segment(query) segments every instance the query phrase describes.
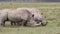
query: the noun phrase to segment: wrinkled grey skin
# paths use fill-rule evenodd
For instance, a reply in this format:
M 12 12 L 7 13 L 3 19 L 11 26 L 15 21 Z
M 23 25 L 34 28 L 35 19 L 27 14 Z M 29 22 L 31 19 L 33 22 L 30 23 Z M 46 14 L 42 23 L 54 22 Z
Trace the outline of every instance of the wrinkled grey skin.
M 29 12 L 30 11 L 23 9 L 19 9 L 21 10 L 13 10 L 8 12 L 8 17 L 9 21 L 20 23 L 23 25 L 21 26 L 26 26 L 24 25 L 31 26 L 37 26 L 41 24 L 37 24 L 33 18 L 35 17 Z M 28 22 L 30 25 L 27 25 Z
M 5 26 L 2 24 L 5 24 L 6 19 L 7 21 L 8 12 L 7 14 L 8 9 L 3 9 L 2 11 L 1 9 L 0 18 L 0 25 L 1 25 Z
M 17 8 L 17 10 L 24 9 L 25 9 L 32 13 L 33 15 L 34 13 L 34 19 L 37 23 L 43 26 L 47 25 L 47 21 L 46 21 L 45 17 L 42 12 L 41 13 L 38 9 L 34 8 Z M 42 24 L 40 24 L 40 23 L 41 23 Z
M 28 23 L 27 26 L 37 26 L 41 24 L 37 24 L 34 20 L 33 17 L 34 17 L 30 12 L 24 9 L 16 10 L 7 9 L 3 9 L 2 11 L 1 9 L 0 16 L 0 25 L 5 26 L 5 21 L 11 21 L 11 25 L 12 23 L 16 23 L 20 24 L 21 22 L 22 26 L 24 25 L 25 27 L 26 23 Z
M 5 21 L 9 21 L 8 18 L 8 12 L 12 10 L 13 9 L 4 9 L 0 10 L 0 26 L 3 25 L 1 26 L 5 26 Z M 13 23 L 12 20 L 11 23 Z M 14 24 L 15 26 L 15 21 Z
M 35 8 L 31 8 L 33 9 L 28 9 L 33 15 L 34 13 L 34 19 L 37 23 L 41 23 L 42 26 L 45 26 L 47 23 L 45 19 L 45 17 L 42 12 L 41 12 L 37 9 Z
M 25 10 L 13 10 L 9 12 L 8 13 L 8 19 L 13 22 L 22 22 L 22 26 L 29 18 L 29 15 L 27 11 Z
M 18 23 L 18 24 L 21 23 L 23 25 L 25 24 L 26 25 L 27 24 L 27 26 L 37 26 L 42 24 L 42 25 L 46 25 L 47 24 L 45 20 L 45 17 L 43 15 L 41 15 L 41 13 L 39 11 L 36 11 L 36 9 L 35 8 L 17 8 L 16 10 L 4 9 L 4 10 L 2 10 L 1 15 L 0 15 L 1 17 L 0 17 L 0 24 L 2 24 L 3 26 L 5 26 L 5 21 L 11 21 L 11 25 L 12 23 Z M 32 17 L 30 17 L 30 19 L 27 19 L 28 17 L 27 16 L 31 16 L 31 15 L 29 15 L 29 13 L 28 12 L 29 12 L 31 13 L 34 14 L 33 18 Z M 22 11 L 22 12 L 24 15 L 21 14 L 16 14 Z M 24 12 L 26 12 L 26 10 L 28 10 L 28 12 L 27 12 L 28 14 L 26 14 Z M 25 17 L 25 15 L 28 15 Z M 26 21 L 29 21 L 26 23 Z M 24 19 L 21 19 L 24 18 Z M 37 18 L 37 17 L 39 17 Z M 23 20 L 21 21 L 21 20 Z M 34 20 L 36 20 L 34 21 Z M 37 21 L 35 22 L 35 21 Z M 21 9 L 22 9 L 22 10 Z M 37 13 L 38 12 L 38 13 Z M 21 16 L 20 15 L 21 15 Z M 22 18 L 21 17 L 22 17 Z M 26 19 L 25 19 L 26 18 Z M 34 19 L 33 19 L 34 18 Z
M 1 19 L 1 14 L 2 10 L 0 10 L 0 21 Z M 1 25 L 1 20 L 0 23 Z

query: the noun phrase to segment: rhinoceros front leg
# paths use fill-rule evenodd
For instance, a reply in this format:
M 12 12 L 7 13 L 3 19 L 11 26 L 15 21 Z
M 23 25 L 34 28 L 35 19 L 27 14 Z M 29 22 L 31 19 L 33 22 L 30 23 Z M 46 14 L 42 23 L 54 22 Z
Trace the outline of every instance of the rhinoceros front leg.
M 11 26 L 16 26 L 17 25 L 16 22 L 11 21 Z
M 23 21 L 19 23 L 21 23 L 21 26 L 27 26 L 27 20 L 21 20 Z

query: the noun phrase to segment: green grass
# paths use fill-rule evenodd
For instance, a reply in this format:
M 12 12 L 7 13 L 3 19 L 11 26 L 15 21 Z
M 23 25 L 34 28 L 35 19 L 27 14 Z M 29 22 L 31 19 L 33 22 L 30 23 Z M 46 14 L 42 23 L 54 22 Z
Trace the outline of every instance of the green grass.
M 14 4 L 16 3 L 10 4 L 12 3 L 8 4 L 10 3 L 5 4 L 7 3 L 0 3 L 0 9 L 9 8 L 14 8 L 12 9 L 16 8 L 23 7 L 36 8 L 40 10 L 42 13 L 43 11 L 43 13 L 46 17 L 46 19 L 48 22 L 47 26 L 34 27 L 20 27 L 22 26 L 16 27 L 18 26 L 12 27 L 10 24 L 10 22 L 6 22 L 6 27 L 0 27 L 0 34 L 60 34 L 60 3 L 32 3 L 34 4 L 30 3 L 32 4 L 28 3 L 30 4 L 26 3 L 28 4 L 23 3 L 25 4 L 21 3 L 23 4 L 19 3 L 21 4 L 18 3 Z

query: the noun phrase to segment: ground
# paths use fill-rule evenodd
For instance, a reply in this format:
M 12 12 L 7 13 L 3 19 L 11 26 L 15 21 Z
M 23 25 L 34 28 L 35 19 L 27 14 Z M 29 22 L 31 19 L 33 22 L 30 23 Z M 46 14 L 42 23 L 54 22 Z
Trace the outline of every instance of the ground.
M 22 3 L 18 4 L 20 3 L 16 3 L 10 4 L 12 3 L 8 4 L 10 3 L 0 3 L 0 9 L 9 8 L 13 8 L 14 9 L 19 7 L 23 7 L 36 8 L 40 10 L 42 13 L 43 11 L 43 13 L 46 17 L 47 22 L 48 20 L 48 24 L 45 26 L 33 27 L 20 27 L 22 26 L 16 27 L 18 26 L 12 27 L 10 24 L 10 22 L 6 22 L 6 27 L 0 27 L 0 34 L 60 34 L 60 3 L 25 3 L 27 4 L 23 3 L 25 4 Z

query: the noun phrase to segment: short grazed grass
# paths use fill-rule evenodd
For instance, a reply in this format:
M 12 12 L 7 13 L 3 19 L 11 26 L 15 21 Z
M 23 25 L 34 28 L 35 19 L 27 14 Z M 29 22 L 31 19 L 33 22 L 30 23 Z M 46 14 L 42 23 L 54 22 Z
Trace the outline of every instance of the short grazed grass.
M 14 4 L 8 3 L 0 3 L 0 9 L 11 8 L 15 9 L 16 8 L 25 7 L 32 8 L 36 8 L 40 10 L 42 13 L 43 11 L 43 13 L 46 17 L 46 19 L 48 22 L 47 26 L 34 27 L 23 27 L 19 26 L 18 28 L 18 26 L 14 26 L 14 27 L 10 25 L 10 22 L 6 22 L 6 27 L 0 27 L 0 34 L 60 34 L 60 3 L 30 3 L 24 4 L 26 3 L 19 3 L 21 4 L 17 3 L 12 3 Z

